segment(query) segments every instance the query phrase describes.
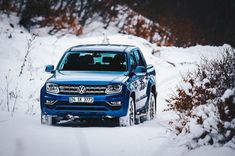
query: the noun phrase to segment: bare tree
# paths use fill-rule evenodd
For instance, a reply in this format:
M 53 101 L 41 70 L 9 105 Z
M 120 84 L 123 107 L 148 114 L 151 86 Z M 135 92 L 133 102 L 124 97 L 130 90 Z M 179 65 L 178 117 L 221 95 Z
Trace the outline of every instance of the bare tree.
M 12 108 L 11 115 L 13 116 L 14 113 L 16 108 L 16 104 L 20 94 L 20 90 L 18 90 L 18 86 L 16 86 L 13 92 L 12 90 L 9 94 L 11 99 L 15 99 L 14 100 Z
M 7 107 L 7 111 L 10 112 L 10 108 L 9 104 L 10 106 L 9 97 L 9 81 L 8 76 L 5 76 L 6 82 L 6 99 L 7 99 L 6 103 Z
M 26 50 L 26 53 L 24 57 L 23 64 L 21 65 L 20 74 L 19 72 L 19 77 L 23 74 L 23 70 L 25 66 L 25 64 L 27 60 L 29 54 L 31 50 L 33 45 L 33 41 L 36 39 L 37 35 L 33 34 L 32 37 L 33 38 L 28 39 Z

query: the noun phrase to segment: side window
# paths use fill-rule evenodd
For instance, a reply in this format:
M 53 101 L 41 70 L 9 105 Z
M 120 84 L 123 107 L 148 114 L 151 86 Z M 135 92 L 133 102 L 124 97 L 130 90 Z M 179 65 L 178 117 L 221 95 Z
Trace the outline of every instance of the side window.
M 135 51 L 134 49 L 134 54 L 136 59 L 137 65 L 138 66 L 146 66 L 146 63 L 144 59 L 143 58 L 143 57 L 137 49 Z
M 133 52 L 131 52 L 130 55 L 130 64 L 133 69 L 135 69 L 135 68 L 137 65 L 135 57 Z

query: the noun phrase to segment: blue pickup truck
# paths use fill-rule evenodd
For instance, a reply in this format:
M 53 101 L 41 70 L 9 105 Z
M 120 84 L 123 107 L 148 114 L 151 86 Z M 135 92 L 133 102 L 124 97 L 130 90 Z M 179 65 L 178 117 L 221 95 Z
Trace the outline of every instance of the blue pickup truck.
M 52 125 L 57 124 L 60 120 L 74 119 L 115 119 L 120 126 L 130 126 L 146 120 L 152 120 L 156 115 L 156 99 L 157 95 L 155 77 L 155 68 L 151 65 L 147 65 L 142 53 L 138 47 L 129 45 L 99 44 L 92 45 L 80 45 L 69 48 L 64 54 L 55 69 L 53 65 L 47 65 L 45 70 L 52 74 L 52 75 L 41 89 L 40 97 L 41 115 L 41 123 Z

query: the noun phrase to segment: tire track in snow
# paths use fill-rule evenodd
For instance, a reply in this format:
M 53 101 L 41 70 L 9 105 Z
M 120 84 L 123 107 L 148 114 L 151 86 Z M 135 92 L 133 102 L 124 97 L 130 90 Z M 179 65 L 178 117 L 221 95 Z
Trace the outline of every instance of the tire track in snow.
M 73 132 L 77 140 L 77 142 L 79 146 L 80 151 L 79 151 L 81 156 L 90 156 L 88 144 L 87 139 L 85 135 L 85 134 L 81 128 L 75 128 Z

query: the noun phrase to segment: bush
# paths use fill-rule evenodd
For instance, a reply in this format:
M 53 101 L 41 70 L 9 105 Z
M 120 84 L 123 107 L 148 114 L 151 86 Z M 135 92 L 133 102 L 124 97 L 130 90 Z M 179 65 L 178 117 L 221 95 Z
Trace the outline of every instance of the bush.
M 78 1 L 74 0 L 64 1 L 66 0 L 53 0 L 49 1 L 45 0 L 39 1 L 31 0 L 26 0 L 21 10 L 19 10 L 20 20 L 19 24 L 24 26 L 26 29 L 30 30 L 31 28 L 32 27 L 37 25 L 41 27 L 45 27 L 46 26 L 50 27 L 49 35 L 50 34 L 54 34 L 61 30 L 69 30 L 69 32 L 78 35 L 82 34 L 82 28 L 84 23 L 85 23 L 82 19 L 84 18 L 79 15 L 83 14 L 87 19 L 90 14 L 85 13 L 87 10 L 85 8 L 86 5 L 90 5 L 92 4 L 87 4 L 85 0 Z M 79 8 L 83 6 L 80 5 L 85 5 L 83 9 Z
M 96 15 L 100 15 L 107 27 L 113 18 L 117 16 L 117 12 L 116 7 L 118 3 L 112 0 L 106 1 L 108 0 L 99 0 L 101 1 L 93 0 L 79 0 L 81 1 L 73 0 L 40 0 L 42 1 L 34 0 L 0 0 L 0 10 L 7 13 L 12 12 L 16 12 L 20 19 L 19 24 L 23 26 L 30 31 L 32 27 L 36 26 L 43 27 L 50 27 L 49 34 L 54 34 L 62 30 L 67 30 L 67 32 L 77 35 L 83 34 L 83 27 L 85 26 L 86 22 L 90 20 L 96 16 Z
M 127 13 L 127 16 L 121 29 L 121 32 L 125 34 L 131 34 L 136 36 L 141 37 L 149 41 L 150 42 L 160 46 L 168 46 L 173 45 L 173 42 L 172 42 L 170 33 L 166 30 L 160 26 L 155 22 L 152 21 L 137 13 L 130 9 L 128 9 L 126 15 Z
M 220 58 L 215 60 L 209 61 L 206 59 L 204 59 L 203 64 L 197 69 L 195 73 L 190 73 L 185 77 L 183 79 L 183 83 L 179 86 L 177 90 L 177 94 L 166 100 L 168 103 L 168 108 L 166 111 L 172 110 L 176 112 L 179 118 L 175 120 L 170 122 L 177 135 L 184 137 L 189 138 L 188 143 L 188 148 L 195 148 L 199 146 L 211 144 L 218 145 L 223 145 L 225 144 L 235 148 L 235 99 L 234 95 L 235 91 L 235 51 L 231 47 L 227 47 L 224 51 Z

